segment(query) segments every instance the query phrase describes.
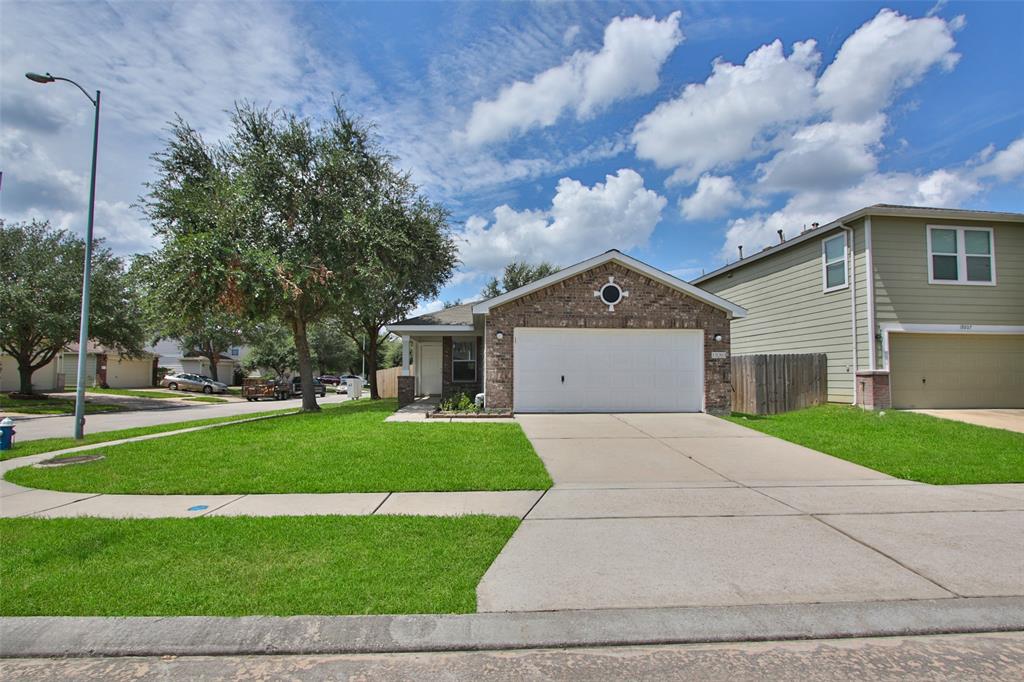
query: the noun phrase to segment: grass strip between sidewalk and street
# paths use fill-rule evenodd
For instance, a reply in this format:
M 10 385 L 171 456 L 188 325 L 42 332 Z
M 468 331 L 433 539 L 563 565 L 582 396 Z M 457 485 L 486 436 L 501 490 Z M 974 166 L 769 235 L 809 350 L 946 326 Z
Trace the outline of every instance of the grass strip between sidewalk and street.
M 424 613 L 463 613 L 475 611 L 477 583 L 520 523 L 515 517 L 316 516 L 312 517 L 206 517 L 195 519 L 0 519 L 0 616 L 157 616 L 334 615 Z
M 71 437 L 62 437 L 46 438 L 23 441 L 15 440 L 14 449 L 0 452 L 0 460 L 32 455 L 99 443 L 214 424 L 231 422 L 293 412 L 294 408 L 255 413 L 186 421 L 86 434 L 80 442 Z
M 130 397 L 158 399 L 181 398 L 180 394 L 167 391 L 123 389 L 114 388 L 88 387 L 85 392 L 100 395 L 112 395 Z M 67 391 L 74 391 L 75 387 L 68 387 Z
M 105 459 L 62 467 L 23 467 L 7 472 L 7 480 L 30 488 L 113 494 L 219 494 L 543 490 L 553 485 L 546 469 L 518 424 L 476 423 L 385 423 L 384 419 L 396 410 L 396 400 L 344 402 L 315 413 L 300 413 L 280 419 L 246 422 L 205 430 L 99 448 L 89 452 Z
M 727 418 L 732 422 L 899 478 L 933 484 L 1024 483 L 1024 434 L 974 425 L 911 412 L 890 410 L 875 412 L 852 406 L 823 405 L 782 414 L 761 416 L 735 414 Z

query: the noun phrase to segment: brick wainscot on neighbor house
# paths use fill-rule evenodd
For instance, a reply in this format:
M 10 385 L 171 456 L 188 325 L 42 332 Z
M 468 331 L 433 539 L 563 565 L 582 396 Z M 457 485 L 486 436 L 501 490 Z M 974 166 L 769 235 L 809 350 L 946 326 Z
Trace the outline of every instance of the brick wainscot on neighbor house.
M 827 353 L 829 400 L 877 408 L 1024 408 L 1024 214 L 883 205 L 873 205 L 797 235 L 780 235 L 780 243 L 694 280 L 694 284 L 744 306 L 749 314 L 732 325 L 732 351 L 737 354 Z
M 486 408 L 527 412 L 728 412 L 731 404 L 730 369 L 730 323 L 746 314 L 744 308 L 617 251 L 612 250 L 492 299 L 462 305 L 398 322 L 387 328 L 403 340 L 403 376 L 399 376 L 399 403 L 409 403 L 415 395 L 485 394 Z M 409 354 L 415 356 L 414 371 L 410 372 Z

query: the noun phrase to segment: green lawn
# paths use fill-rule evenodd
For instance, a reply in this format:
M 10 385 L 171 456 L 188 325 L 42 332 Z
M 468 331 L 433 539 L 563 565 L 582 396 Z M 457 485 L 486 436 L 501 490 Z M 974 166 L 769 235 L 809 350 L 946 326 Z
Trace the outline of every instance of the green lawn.
M 14 399 L 5 394 L 0 394 L 0 415 L 7 412 L 38 415 L 61 414 L 74 414 L 74 400 L 62 398 Z M 113 405 L 102 405 L 87 401 L 85 408 L 87 414 L 118 411 L 123 408 Z
M 185 401 L 208 403 L 225 403 L 230 401 L 223 398 L 216 397 L 212 396 L 195 396 L 193 397 L 187 397 L 182 399 Z
M 91 387 L 86 389 L 87 392 L 102 395 L 112 395 L 132 397 L 160 399 L 175 398 L 179 398 L 181 394 L 165 391 L 156 391 L 114 388 Z M 67 390 L 75 390 L 73 386 Z
M 1024 483 L 1024 434 L 972 425 L 910 412 L 893 411 L 873 412 L 850 406 L 827 405 L 777 415 L 765 416 L 745 416 L 735 414 L 727 419 L 742 425 L 900 478 L 936 484 Z
M 7 480 L 29 487 L 80 492 L 149 494 L 297 493 L 546 489 L 553 483 L 518 424 L 460 424 L 382 423 L 395 408 L 395 400 L 345 402 L 321 412 L 228 426 L 188 434 L 119 445 L 92 451 L 106 459 L 74 466 L 44 469 L 27 467 L 8 472 Z
M 155 433 L 160 433 L 188 428 L 292 412 L 292 408 L 258 413 L 178 422 L 95 433 L 87 433 L 81 442 L 69 437 L 59 437 L 20 441 L 16 439 L 14 449 L 0 452 L 0 460 L 9 459 L 65 449 L 80 446 L 117 440 Z
M 519 524 L 517 518 L 474 516 L 448 518 L 387 516 L 373 517 L 318 516 L 304 517 L 108 520 L 104 519 L 0 519 L 0 616 L 144 616 L 213 615 L 220 616 L 323 614 L 451 613 L 475 612 L 477 583 Z

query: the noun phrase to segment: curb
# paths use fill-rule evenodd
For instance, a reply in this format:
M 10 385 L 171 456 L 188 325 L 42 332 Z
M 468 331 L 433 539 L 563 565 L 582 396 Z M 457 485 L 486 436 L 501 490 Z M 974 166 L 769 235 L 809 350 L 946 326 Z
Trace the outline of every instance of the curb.
M 906 601 L 508 613 L 448 615 L 239 617 L 0 617 L 0 657 L 192 656 L 294 654 L 343 654 L 497 650 L 843 638 L 1013 631 L 1024 630 L 1024 596 Z

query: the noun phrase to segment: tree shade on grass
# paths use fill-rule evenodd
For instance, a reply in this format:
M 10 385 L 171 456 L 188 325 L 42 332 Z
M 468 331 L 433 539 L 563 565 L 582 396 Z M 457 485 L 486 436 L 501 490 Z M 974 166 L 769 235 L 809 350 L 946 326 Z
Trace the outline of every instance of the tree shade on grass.
M 518 424 L 473 424 L 383 423 L 386 416 L 395 410 L 395 401 L 349 401 L 334 409 L 236 425 L 92 450 L 105 460 L 57 468 L 19 468 L 7 473 L 8 480 L 28 487 L 81 492 L 143 494 L 310 493 L 546 489 L 552 484 L 549 476 Z
M 0 616 L 155 616 L 210 615 L 220 616 L 326 614 L 456 613 L 475 611 L 477 583 L 518 525 L 518 519 L 507 517 L 374 517 L 318 516 L 310 517 L 208 517 L 196 519 L 111 520 L 90 518 L 68 519 L 0 519 Z
M 0 414 L 7 412 L 18 414 L 49 415 L 74 414 L 75 404 L 73 399 L 53 398 L 44 397 L 28 399 L 12 398 L 5 394 L 0 394 Z M 122 411 L 122 407 L 114 405 L 104 405 L 87 401 L 85 405 L 86 414 Z
M 776 415 L 765 416 L 731 415 L 730 421 L 900 478 L 934 484 L 1024 483 L 1024 434 L 973 425 L 910 412 L 895 411 L 873 412 L 850 406 L 827 405 Z

